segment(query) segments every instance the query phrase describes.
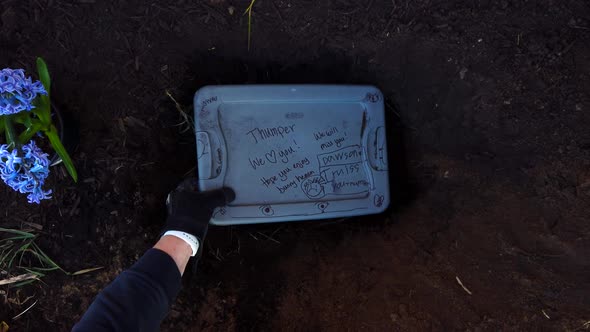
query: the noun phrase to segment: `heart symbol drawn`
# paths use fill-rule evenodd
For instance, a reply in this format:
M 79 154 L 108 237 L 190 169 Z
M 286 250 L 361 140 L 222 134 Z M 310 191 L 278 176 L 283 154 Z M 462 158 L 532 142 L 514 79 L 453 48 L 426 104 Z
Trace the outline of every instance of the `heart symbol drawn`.
M 276 153 L 275 150 L 271 150 L 271 152 L 265 154 L 266 159 L 271 163 L 276 163 L 277 161 Z

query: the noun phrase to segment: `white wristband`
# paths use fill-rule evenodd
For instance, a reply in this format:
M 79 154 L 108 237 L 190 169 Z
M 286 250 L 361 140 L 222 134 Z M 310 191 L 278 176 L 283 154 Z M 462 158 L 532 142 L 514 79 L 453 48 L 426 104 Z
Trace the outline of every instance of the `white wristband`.
M 199 247 L 199 240 L 194 236 L 185 232 L 171 230 L 166 232 L 161 237 L 166 236 L 168 235 L 176 237 L 182 240 L 188 244 L 191 248 L 192 249 L 192 253 L 191 257 L 193 257 L 197 254 Z

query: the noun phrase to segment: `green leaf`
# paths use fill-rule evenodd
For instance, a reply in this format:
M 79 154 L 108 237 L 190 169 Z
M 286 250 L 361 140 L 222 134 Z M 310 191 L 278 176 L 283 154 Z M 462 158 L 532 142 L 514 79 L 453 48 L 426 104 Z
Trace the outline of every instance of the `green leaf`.
M 30 111 L 37 116 L 45 125 L 49 126 L 51 123 L 51 105 L 49 97 L 45 95 L 38 95 L 34 102 L 35 107 Z
M 4 116 L 0 116 L 0 134 L 4 133 L 5 129 L 5 118 Z
M 25 113 L 29 113 L 27 112 L 22 112 L 15 114 L 11 115 L 11 118 L 15 123 L 24 124 L 25 120 Z
M 5 117 L 4 125 L 6 137 L 6 140 L 9 145 L 11 145 L 15 144 L 16 137 L 15 137 L 13 125 L 10 116 L 6 116 L 8 117 Z
M 69 155 L 59 138 L 57 134 L 57 129 L 52 124 L 49 131 L 45 132 L 45 134 L 48 138 L 53 148 L 62 160 L 68 172 L 76 183 L 78 179 L 77 172 Z
M 24 116 L 23 123 L 26 128 L 30 128 L 32 125 L 33 120 L 30 116 L 26 116 L 25 118 Z M 29 113 L 26 114 L 29 115 Z
M 44 87 L 47 92 L 47 95 L 40 95 L 36 98 L 35 103 L 35 108 L 31 111 L 36 115 L 37 115 L 42 122 L 48 126 L 51 122 L 51 114 L 50 91 L 51 84 L 50 80 L 50 76 L 45 62 L 42 58 L 38 57 L 36 62 L 39 78 Z
M 39 77 L 40 80 L 49 95 L 50 91 L 51 82 L 50 81 L 50 76 L 45 61 L 40 57 L 39 56 L 36 60 L 37 69 Z
M 23 132 L 19 135 L 18 139 L 21 144 L 25 144 L 29 141 L 30 141 L 33 136 L 43 128 L 43 124 L 39 122 L 35 122 Z

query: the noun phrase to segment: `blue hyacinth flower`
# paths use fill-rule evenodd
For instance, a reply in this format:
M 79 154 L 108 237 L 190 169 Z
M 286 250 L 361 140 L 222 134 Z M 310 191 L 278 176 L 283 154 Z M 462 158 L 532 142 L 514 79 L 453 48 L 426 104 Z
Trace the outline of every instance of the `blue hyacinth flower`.
M 23 194 L 27 194 L 28 202 L 39 204 L 41 200 L 52 198 L 51 197 L 52 190 L 43 190 L 42 188 L 49 173 L 49 163 L 48 155 L 36 146 L 35 142 L 31 140 L 28 144 L 23 145 L 20 149 L 12 148 L 8 145 L 0 145 L 0 178 L 10 187 L 14 190 Z
M 14 69 L 7 68 L 0 70 L 0 116 L 14 114 L 24 111 L 29 111 L 34 108 L 33 102 L 38 94 L 47 95 L 47 92 L 40 81 L 33 82 L 30 77 L 25 77 L 24 70 L 22 69 Z

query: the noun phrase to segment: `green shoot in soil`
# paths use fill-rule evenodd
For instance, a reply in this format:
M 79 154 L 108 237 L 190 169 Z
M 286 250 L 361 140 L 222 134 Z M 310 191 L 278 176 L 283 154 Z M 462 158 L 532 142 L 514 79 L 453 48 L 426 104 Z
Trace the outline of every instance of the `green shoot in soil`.
M 250 4 L 249 5 L 245 11 L 243 15 L 248 15 L 248 21 L 247 25 L 248 33 L 248 48 L 247 46 L 248 51 L 250 50 L 251 40 L 251 25 L 252 9 L 256 1 L 257 0 L 251 0 Z
M 24 231 L 12 229 L 0 228 L 0 232 L 4 235 L 0 240 L 0 269 L 9 274 L 27 275 L 29 277 L 22 281 L 18 278 L 14 278 L 14 286 L 18 287 L 32 282 L 44 276 L 46 272 L 57 270 L 63 270 L 46 254 L 41 250 L 35 242 L 37 235 Z
M 94 271 L 101 268 L 96 268 L 86 269 L 72 273 L 65 271 L 42 250 L 35 242 L 37 235 L 27 231 L 12 229 L 0 228 L 0 272 L 7 275 L 14 276 L 0 280 L 0 285 L 5 285 L 10 284 L 14 287 L 22 286 L 33 282 L 45 276 L 47 272 L 59 270 L 68 275 L 78 275 Z

